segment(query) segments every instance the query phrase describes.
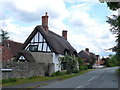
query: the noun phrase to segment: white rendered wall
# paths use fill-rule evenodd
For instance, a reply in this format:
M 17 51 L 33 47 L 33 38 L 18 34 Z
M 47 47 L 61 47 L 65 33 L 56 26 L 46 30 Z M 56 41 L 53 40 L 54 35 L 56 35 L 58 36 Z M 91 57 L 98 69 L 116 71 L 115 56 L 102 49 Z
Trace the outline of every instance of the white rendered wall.
M 60 64 L 59 59 L 58 61 L 59 57 L 63 57 L 63 55 L 59 54 L 57 54 L 53 53 L 53 62 L 55 65 L 55 73 L 57 71 L 61 71 L 61 68 L 59 64 Z

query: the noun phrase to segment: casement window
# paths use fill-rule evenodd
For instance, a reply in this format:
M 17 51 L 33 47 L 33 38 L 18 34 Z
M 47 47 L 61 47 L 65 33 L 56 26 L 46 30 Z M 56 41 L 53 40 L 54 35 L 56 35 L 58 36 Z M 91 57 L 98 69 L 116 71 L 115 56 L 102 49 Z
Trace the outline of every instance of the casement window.
M 32 51 L 38 51 L 38 45 L 29 45 L 29 50 Z
M 37 32 L 36 34 L 27 46 L 26 49 L 30 51 L 36 51 L 47 52 L 51 52 L 51 50 L 46 41 L 40 32 Z

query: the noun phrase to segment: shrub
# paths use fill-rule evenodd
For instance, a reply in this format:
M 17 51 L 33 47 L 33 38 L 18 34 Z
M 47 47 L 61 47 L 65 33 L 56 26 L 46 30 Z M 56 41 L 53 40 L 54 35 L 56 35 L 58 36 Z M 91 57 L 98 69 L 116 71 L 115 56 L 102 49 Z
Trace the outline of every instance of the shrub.
M 85 65 L 81 66 L 80 65 L 79 70 L 83 71 L 81 70 L 87 70 L 89 68 Z
M 3 79 L 2 81 L 3 85 L 5 83 L 12 82 L 16 82 L 18 80 L 15 78 L 10 78 L 8 79 Z
M 72 70 L 67 70 L 66 74 L 71 74 L 72 72 Z
M 80 70 L 76 69 L 71 72 L 73 73 L 78 73 L 79 71 Z
M 60 76 L 65 75 L 65 72 L 62 72 L 58 71 L 56 72 L 51 74 L 51 76 Z

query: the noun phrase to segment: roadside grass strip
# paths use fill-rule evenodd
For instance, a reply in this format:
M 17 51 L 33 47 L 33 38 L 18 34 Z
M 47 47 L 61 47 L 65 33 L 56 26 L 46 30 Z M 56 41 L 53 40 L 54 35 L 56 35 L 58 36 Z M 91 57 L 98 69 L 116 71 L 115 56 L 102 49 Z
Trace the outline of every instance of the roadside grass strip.
M 58 79 L 59 80 L 63 80 L 71 78 L 85 73 L 91 71 L 95 70 L 93 69 L 89 69 L 87 70 L 78 72 L 80 73 L 66 74 L 62 76 L 56 76 L 52 77 L 50 76 L 36 76 L 28 78 L 19 78 L 14 80 L 16 81 L 12 82 L 8 81 L 8 82 L 2 82 L 2 87 L 13 86 L 15 85 L 29 83 L 38 82 L 50 80 Z M 7 81 L 5 78 L 4 80 L 1 81 Z M 28 88 L 30 88 L 29 86 Z M 32 86 L 31 88 L 33 88 Z M 43 83 L 43 85 L 44 85 L 44 84 Z

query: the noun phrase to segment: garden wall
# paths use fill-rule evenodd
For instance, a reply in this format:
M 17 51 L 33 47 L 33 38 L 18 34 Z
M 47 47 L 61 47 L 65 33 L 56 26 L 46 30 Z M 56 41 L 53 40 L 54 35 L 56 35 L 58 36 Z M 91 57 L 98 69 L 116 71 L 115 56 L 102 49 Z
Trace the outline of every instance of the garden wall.
M 53 73 L 55 71 L 52 71 L 54 67 L 54 64 L 50 64 L 48 69 L 47 66 L 43 63 L 38 63 L 34 62 L 36 63 L 24 62 L 3 62 L 2 65 L 2 77 L 3 79 L 8 78 L 28 78 L 34 76 L 45 76 L 45 73 L 46 71 L 50 73 Z

